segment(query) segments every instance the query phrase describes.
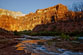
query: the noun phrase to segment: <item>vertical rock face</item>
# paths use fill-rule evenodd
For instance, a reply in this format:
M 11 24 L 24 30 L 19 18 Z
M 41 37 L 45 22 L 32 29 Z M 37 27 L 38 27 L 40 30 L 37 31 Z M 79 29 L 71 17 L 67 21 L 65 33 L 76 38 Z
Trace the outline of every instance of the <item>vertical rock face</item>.
M 8 30 L 12 30 L 12 31 L 16 30 L 18 26 L 16 25 L 18 25 L 17 21 L 18 20 L 12 17 L 13 16 L 2 15 L 0 18 L 0 28 L 2 28 Z
M 22 14 L 23 15 L 22 13 L 16 12 L 18 13 L 7 11 L 6 9 L 7 13 L 8 14 L 10 15 L 7 15 L 6 14 L 5 10 L 3 8 L 3 13 L 1 8 L 0 10 L 0 15 L 1 13 L 0 18 L 0 28 L 4 28 L 4 29 L 13 31 L 18 30 L 16 31 L 30 30 L 35 29 L 33 28 L 37 25 L 43 24 L 54 23 L 58 23 L 56 22 L 61 21 L 70 20 L 70 21 L 75 19 L 76 18 L 76 20 L 80 20 L 76 17 L 80 17 L 80 18 L 83 17 L 83 12 L 76 12 L 78 13 L 70 11 L 69 11 L 67 7 L 61 4 L 59 4 L 57 5 L 43 9 L 39 9 L 34 13 L 32 13 L 32 12 L 24 16 L 17 17 L 16 15 L 18 15 Z M 14 14 L 15 15 L 12 15 L 10 14 Z
M 59 21 L 54 20 L 57 21 L 55 23 L 45 24 L 38 25 L 32 30 L 36 32 L 45 31 L 55 31 L 59 32 L 57 31 L 64 33 L 70 33 L 79 32 L 77 33 L 82 32 L 83 32 L 83 12 L 77 12 L 69 11 L 64 15 L 66 16 L 62 19 L 57 20 Z M 64 20 L 64 18 L 65 18 L 65 19 Z
M 24 22 L 27 24 L 27 29 L 33 30 L 32 29 L 37 25 L 42 24 L 53 23 L 57 21 L 62 19 L 63 21 L 65 17 L 65 15 L 68 11 L 68 8 L 65 6 L 61 4 L 58 4 L 58 5 L 51 7 L 43 9 L 39 9 L 34 13 L 30 13 L 24 17 L 26 19 L 24 20 L 28 20 Z M 26 26 L 26 25 L 25 24 L 25 26 Z
M 68 11 L 67 7 L 61 4 L 60 4 L 56 6 L 57 12 L 57 18 L 62 19 L 60 18 L 65 18 L 66 11 L 67 13 Z

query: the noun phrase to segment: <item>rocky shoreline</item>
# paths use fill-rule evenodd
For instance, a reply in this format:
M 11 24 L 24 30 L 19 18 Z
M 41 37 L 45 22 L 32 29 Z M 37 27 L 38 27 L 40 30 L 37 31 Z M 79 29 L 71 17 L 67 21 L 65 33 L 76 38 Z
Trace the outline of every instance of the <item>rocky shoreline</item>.
M 56 47 L 64 49 L 67 49 L 74 52 L 83 52 L 83 46 L 82 48 L 83 44 L 83 43 L 81 43 L 77 41 L 68 41 L 60 39 L 56 39 L 48 41 L 51 42 L 52 44 L 51 47 Z M 52 43 L 52 42 L 53 42 L 54 43 Z M 56 45 L 53 45 L 54 44 Z
M 7 31 L 3 29 L 0 29 L 0 55 L 25 55 L 25 52 L 23 51 L 17 51 L 15 46 L 19 43 L 20 43 L 20 41 L 13 39 L 16 38 L 22 38 L 19 36 L 17 36 L 12 33 L 14 32 Z

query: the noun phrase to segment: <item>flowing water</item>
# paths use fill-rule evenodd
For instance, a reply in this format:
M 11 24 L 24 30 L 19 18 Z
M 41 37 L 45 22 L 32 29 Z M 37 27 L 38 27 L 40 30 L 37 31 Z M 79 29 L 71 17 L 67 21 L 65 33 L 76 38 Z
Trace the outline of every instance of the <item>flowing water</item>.
M 56 37 L 50 36 L 39 36 L 41 37 L 37 36 L 30 36 L 24 35 L 24 38 L 22 39 L 23 38 L 19 39 L 23 41 L 22 42 L 16 45 L 18 51 L 19 50 L 24 50 L 26 54 L 29 53 L 31 53 L 31 55 L 83 55 L 83 52 L 73 52 L 69 50 L 65 49 L 57 48 L 56 46 L 54 47 L 48 48 L 50 47 L 45 46 L 47 45 L 46 41 L 49 40 L 51 40 L 55 38 Z M 34 41 L 34 39 L 35 39 L 35 40 Z M 43 45 L 43 43 L 44 43 L 44 44 Z M 51 49 L 51 50 L 50 51 L 50 49 Z

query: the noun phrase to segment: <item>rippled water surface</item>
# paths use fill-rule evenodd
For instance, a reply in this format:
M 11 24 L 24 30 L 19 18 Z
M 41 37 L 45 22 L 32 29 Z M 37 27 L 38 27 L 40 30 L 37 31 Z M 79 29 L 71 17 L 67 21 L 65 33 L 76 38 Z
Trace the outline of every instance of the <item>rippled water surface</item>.
M 24 50 L 26 54 L 27 53 L 32 53 L 32 55 L 83 55 L 83 52 L 73 52 L 65 49 L 57 48 L 55 45 L 54 49 L 52 46 L 51 49 L 53 49 L 55 51 L 49 50 L 49 47 L 47 47 L 44 45 L 48 43 L 42 44 L 42 43 L 46 42 L 46 41 L 54 38 L 55 37 L 51 37 L 43 36 L 43 39 L 41 36 L 39 40 L 34 40 L 30 39 L 32 37 L 30 36 L 29 35 L 30 38 L 28 40 L 28 38 L 23 40 L 22 42 L 16 45 L 18 51 L 19 50 Z M 41 44 L 38 44 L 39 41 Z M 27 36 L 26 35 L 26 37 L 27 37 Z M 35 37 L 34 36 L 34 38 L 35 38 Z M 39 37 L 38 36 L 38 38 L 39 38 Z M 41 39 L 41 40 L 40 41 L 40 39 Z

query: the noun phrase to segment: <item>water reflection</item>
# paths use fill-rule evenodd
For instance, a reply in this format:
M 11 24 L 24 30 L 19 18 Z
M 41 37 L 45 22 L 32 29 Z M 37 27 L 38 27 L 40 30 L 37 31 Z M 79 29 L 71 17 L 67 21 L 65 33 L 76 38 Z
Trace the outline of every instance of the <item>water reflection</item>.
M 24 50 L 26 54 L 27 53 L 31 53 L 31 55 L 83 55 L 83 53 L 81 52 L 74 52 L 64 49 L 57 48 L 56 46 L 52 47 L 51 48 L 51 50 L 50 50 L 50 48 L 48 47 L 44 46 L 47 45 L 46 41 L 48 40 L 45 40 L 46 37 L 44 39 L 44 40 L 25 40 L 20 43 L 16 45 L 18 51 L 19 50 Z M 39 44 L 37 43 L 41 43 L 41 44 Z M 42 44 L 42 43 L 46 43 L 44 44 Z M 47 38 L 49 39 L 48 36 Z M 55 51 L 51 51 L 52 50 L 53 50 Z M 51 39 L 52 39 L 52 38 L 51 37 Z

